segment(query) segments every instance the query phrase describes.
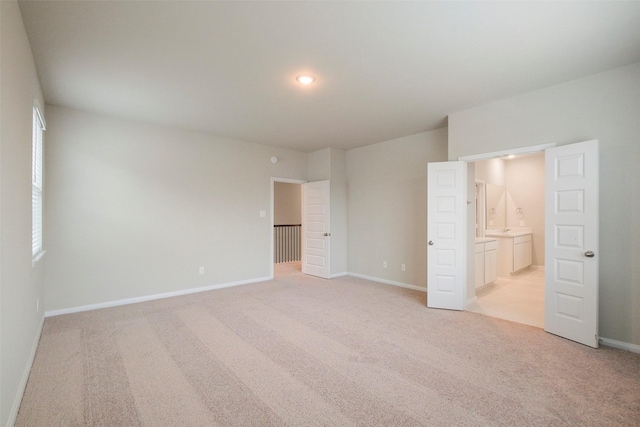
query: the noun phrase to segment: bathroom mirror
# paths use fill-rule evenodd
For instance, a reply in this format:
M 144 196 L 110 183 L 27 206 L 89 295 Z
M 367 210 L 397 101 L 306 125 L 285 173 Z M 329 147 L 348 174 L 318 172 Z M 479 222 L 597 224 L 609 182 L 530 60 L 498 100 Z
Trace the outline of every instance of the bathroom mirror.
M 506 228 L 506 193 L 504 187 L 486 183 L 486 228 Z

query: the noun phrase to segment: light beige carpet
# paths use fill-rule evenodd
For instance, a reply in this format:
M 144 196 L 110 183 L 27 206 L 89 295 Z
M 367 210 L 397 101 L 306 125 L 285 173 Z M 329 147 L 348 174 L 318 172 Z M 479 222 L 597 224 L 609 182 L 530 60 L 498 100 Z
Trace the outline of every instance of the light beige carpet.
M 595 350 L 548 334 L 539 329 L 471 313 L 426 309 L 424 293 L 353 278 L 326 280 L 291 274 L 272 281 L 120 307 L 47 318 L 16 424 L 20 426 L 67 426 L 90 425 L 115 426 L 315 426 L 419 426 L 527 426 L 638 426 L 640 422 L 640 355 L 607 348 Z

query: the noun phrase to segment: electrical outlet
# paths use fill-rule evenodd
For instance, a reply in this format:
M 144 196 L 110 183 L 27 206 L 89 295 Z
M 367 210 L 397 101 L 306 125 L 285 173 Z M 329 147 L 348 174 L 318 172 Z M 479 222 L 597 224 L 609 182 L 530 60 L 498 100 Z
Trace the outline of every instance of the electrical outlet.
M 199 274 L 202 275 L 204 274 L 204 266 L 201 266 L 199 269 Z
M 401 271 L 404 271 L 402 272 L 406 271 L 406 266 L 405 264 L 401 264 Z
M 520 226 L 523 227 L 525 223 L 524 221 L 520 221 Z
M 383 268 L 385 268 L 385 270 L 388 266 L 387 261 L 383 261 Z

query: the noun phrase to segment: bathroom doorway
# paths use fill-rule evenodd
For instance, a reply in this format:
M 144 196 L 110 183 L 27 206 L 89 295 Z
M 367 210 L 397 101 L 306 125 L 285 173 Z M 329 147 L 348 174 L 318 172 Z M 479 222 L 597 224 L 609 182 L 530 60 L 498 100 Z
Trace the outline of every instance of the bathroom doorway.
M 453 310 L 464 310 L 477 300 L 473 277 L 475 265 L 474 253 L 479 245 L 483 245 L 484 262 L 497 255 L 497 246 L 474 242 L 473 213 L 475 162 L 488 159 L 497 159 L 510 154 L 529 154 L 544 150 L 545 154 L 545 225 L 545 243 L 543 247 L 545 255 L 544 312 L 544 331 L 595 348 L 599 347 L 598 319 L 599 257 L 599 172 L 598 139 L 567 144 L 527 147 L 506 151 L 461 157 L 456 161 L 428 163 L 428 203 L 433 209 L 429 211 L 427 264 L 428 268 L 428 307 Z M 485 236 L 511 237 L 510 250 L 503 251 L 505 263 L 497 262 L 496 272 L 506 267 L 511 269 L 509 276 L 531 266 L 533 258 L 532 232 L 512 231 L 508 228 L 495 230 Z M 523 221 L 528 210 L 518 205 L 513 211 L 518 219 L 518 228 Z M 522 186 L 534 180 L 525 174 Z M 431 302 L 433 292 L 436 296 L 436 304 Z
M 476 242 L 492 242 L 498 248 L 497 261 L 499 266 L 504 255 L 500 250 L 508 246 L 507 237 L 498 237 L 502 234 L 526 236 L 530 231 L 531 241 L 531 265 L 516 272 L 498 268 L 497 277 L 489 283 L 476 283 L 476 294 L 467 310 L 544 329 L 545 207 L 545 159 L 544 152 L 515 156 L 507 156 L 475 162 L 476 196 Z M 477 268 L 485 268 L 479 265 L 478 255 L 476 261 Z

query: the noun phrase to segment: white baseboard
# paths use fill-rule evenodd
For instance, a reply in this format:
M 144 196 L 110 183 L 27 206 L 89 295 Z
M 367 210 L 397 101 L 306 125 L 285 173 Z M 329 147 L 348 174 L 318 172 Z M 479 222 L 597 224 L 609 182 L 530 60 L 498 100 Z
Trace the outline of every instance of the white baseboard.
M 11 427 L 14 425 L 26 387 L 29 376 L 35 357 L 39 341 L 44 324 L 45 316 L 43 316 L 40 321 L 32 346 L 27 363 L 23 372 L 13 404 L 7 422 L 7 427 Z
M 606 346 L 610 347 L 629 351 L 635 353 L 640 353 L 640 345 L 633 344 L 625 342 L 615 340 L 602 337 L 600 337 L 600 343 Z
M 545 268 L 545 266 L 543 265 L 532 265 L 528 268 L 536 270 L 544 270 Z
M 243 285 L 270 280 L 270 277 L 258 278 L 221 284 L 170 292 L 145 296 L 100 303 L 49 311 L 45 312 L 45 317 L 51 317 L 61 315 L 87 311 L 124 305 L 166 298 L 219 289 L 230 287 Z
M 420 287 L 413 285 L 395 281 L 364 275 L 356 273 L 349 272 L 348 275 L 351 276 L 364 279 L 373 281 L 389 285 L 401 287 L 419 291 L 426 292 L 426 288 Z
M 346 272 L 343 272 L 339 273 L 331 274 L 330 277 L 331 279 L 339 277 L 347 276 L 350 273 Z

